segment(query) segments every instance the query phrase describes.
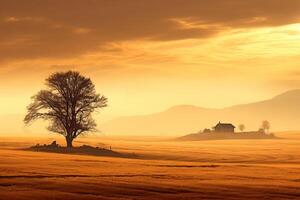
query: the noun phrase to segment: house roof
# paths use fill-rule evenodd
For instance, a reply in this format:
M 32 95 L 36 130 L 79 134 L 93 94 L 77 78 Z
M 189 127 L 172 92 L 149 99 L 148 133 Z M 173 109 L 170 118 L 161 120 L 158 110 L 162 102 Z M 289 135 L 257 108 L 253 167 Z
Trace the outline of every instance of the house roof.
M 223 123 L 219 122 L 215 127 L 216 128 L 222 127 L 223 128 L 235 128 L 235 126 L 233 124 L 229 123 Z

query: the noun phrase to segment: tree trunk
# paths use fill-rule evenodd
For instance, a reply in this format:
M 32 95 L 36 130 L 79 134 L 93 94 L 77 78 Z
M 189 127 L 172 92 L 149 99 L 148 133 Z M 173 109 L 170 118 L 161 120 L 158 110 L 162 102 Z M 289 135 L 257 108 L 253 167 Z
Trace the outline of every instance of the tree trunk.
M 73 142 L 73 138 L 67 137 L 66 138 L 67 148 L 70 149 L 73 147 L 72 142 Z

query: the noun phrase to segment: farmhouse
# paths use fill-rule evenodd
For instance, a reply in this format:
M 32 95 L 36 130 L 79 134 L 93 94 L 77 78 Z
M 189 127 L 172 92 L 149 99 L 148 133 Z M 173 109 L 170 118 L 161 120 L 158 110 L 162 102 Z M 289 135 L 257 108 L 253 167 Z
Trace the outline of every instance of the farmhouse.
M 218 133 L 234 133 L 235 126 L 233 124 L 227 123 L 223 123 L 219 122 L 214 128 L 214 131 Z

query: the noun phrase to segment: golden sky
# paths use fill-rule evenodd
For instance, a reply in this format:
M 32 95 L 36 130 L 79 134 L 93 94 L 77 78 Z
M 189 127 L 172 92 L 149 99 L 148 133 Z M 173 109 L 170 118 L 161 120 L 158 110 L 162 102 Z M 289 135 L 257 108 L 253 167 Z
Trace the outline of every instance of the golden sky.
M 89 77 L 95 82 L 97 90 L 108 97 L 110 107 L 105 110 L 105 115 L 131 115 L 157 112 L 179 104 L 191 104 L 204 107 L 221 107 L 267 99 L 289 89 L 300 88 L 300 0 L 294 0 L 42 0 L 0 0 L 0 109 L 1 115 L 14 113 L 23 114 L 31 96 L 43 86 L 44 80 L 51 72 L 72 69 L 77 70 Z

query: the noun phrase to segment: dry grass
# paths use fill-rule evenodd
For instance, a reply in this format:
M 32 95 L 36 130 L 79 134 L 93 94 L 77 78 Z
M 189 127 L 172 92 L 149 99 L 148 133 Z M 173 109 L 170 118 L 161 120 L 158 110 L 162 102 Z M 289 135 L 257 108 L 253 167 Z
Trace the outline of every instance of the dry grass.
M 51 200 L 86 199 L 202 199 L 298 199 L 300 195 L 300 138 L 294 133 L 283 134 L 288 139 L 274 140 L 241 140 L 219 141 L 183 142 L 133 141 L 117 139 L 104 139 L 96 141 L 92 139 L 81 139 L 78 144 L 84 143 L 97 145 L 101 143 L 112 146 L 113 150 L 138 154 L 143 159 L 132 159 L 46 153 L 42 153 L 14 150 L 31 144 L 30 139 L 17 139 L 1 138 L 0 143 L 0 199 L 18 199 L 22 200 L 35 199 Z

